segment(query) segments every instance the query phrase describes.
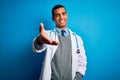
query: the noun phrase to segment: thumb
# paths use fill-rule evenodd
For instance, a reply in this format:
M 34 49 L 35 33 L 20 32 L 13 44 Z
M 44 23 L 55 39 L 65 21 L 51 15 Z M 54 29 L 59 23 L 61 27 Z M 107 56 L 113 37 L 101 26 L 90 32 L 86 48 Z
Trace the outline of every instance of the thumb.
M 44 31 L 44 24 L 42 23 L 40 23 L 40 33 L 43 29 Z

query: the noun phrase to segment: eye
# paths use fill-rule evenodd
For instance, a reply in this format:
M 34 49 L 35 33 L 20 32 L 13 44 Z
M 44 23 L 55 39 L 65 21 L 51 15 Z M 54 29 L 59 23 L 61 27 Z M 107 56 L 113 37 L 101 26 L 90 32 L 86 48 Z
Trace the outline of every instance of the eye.
M 62 15 L 66 15 L 66 12 L 63 12 Z
M 59 14 L 54 14 L 54 17 L 59 17 Z

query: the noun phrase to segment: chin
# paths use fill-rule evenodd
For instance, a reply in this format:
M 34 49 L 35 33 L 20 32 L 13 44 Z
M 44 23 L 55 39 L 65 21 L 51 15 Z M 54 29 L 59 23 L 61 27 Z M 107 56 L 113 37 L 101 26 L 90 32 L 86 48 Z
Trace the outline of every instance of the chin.
M 59 25 L 59 27 L 60 27 L 63 28 L 61 27 L 66 27 L 66 25 Z
M 59 28 L 65 28 L 66 26 L 66 24 L 61 24 L 56 26 Z

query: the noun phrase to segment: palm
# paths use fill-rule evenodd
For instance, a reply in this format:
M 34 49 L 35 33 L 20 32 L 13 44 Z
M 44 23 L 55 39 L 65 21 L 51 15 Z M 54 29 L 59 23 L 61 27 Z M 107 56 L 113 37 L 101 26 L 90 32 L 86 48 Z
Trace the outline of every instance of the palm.
M 41 43 L 51 44 L 54 45 L 58 45 L 58 42 L 57 41 L 53 41 L 48 38 L 46 32 L 44 28 L 44 26 L 41 22 L 40 27 L 40 39 Z

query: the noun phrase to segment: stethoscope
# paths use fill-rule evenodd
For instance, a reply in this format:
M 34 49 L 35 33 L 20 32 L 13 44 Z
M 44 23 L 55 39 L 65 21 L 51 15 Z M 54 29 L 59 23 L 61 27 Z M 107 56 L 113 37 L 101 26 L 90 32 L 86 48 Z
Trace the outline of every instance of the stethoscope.
M 76 52 L 78 55 L 80 52 L 79 45 L 78 44 L 78 40 L 76 34 L 72 33 L 74 35 L 76 42 L 77 45 L 76 46 L 77 49 Z M 51 30 L 50 34 L 50 36 L 53 36 L 51 34 L 54 33 L 55 33 L 55 40 L 56 38 L 57 32 L 55 30 Z

